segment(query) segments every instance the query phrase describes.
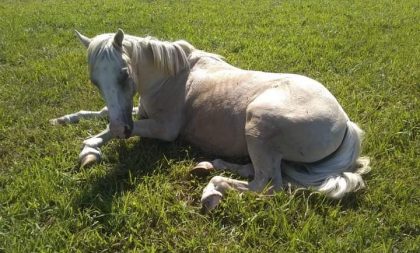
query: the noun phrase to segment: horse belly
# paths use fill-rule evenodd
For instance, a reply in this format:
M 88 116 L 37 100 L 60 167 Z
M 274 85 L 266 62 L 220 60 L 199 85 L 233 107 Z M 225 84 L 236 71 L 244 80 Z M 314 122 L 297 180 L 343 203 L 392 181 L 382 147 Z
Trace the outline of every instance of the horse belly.
M 182 138 L 206 152 L 215 155 L 230 157 L 242 157 L 248 155 L 247 151 L 244 128 L 245 126 L 245 117 L 244 113 L 224 111 L 219 108 L 216 110 L 207 108 L 193 115 L 189 118 L 182 134 Z
M 258 94 L 271 85 L 271 81 L 279 78 L 278 74 L 271 74 L 227 68 L 222 68 L 211 71 L 199 69 L 194 71 L 190 78 L 191 85 L 188 92 L 186 106 L 185 123 L 181 137 L 204 151 L 217 155 L 229 157 L 240 157 L 248 155 L 245 134 L 246 108 L 251 100 Z

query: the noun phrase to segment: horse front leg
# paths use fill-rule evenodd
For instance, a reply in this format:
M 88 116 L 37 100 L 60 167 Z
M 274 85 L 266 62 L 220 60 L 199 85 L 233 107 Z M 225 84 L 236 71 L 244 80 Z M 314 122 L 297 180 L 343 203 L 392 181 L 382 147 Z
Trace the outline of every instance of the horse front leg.
M 100 119 L 107 118 L 108 116 L 108 109 L 107 107 L 103 107 L 100 111 L 91 111 L 81 110 L 78 112 L 69 114 L 56 118 L 50 120 L 51 125 L 61 125 L 77 123 L 82 119 Z M 133 116 L 139 115 L 142 116 L 141 111 L 142 113 L 142 109 L 134 106 L 132 112 Z
M 82 150 L 79 155 L 80 168 L 81 167 L 87 167 L 99 161 L 100 161 L 102 154 L 99 148 L 113 138 L 109 128 L 109 125 L 105 130 L 98 134 L 92 137 L 87 139 L 83 142 L 83 146 Z
M 111 134 L 108 126 L 105 130 L 98 134 L 92 137 L 87 139 L 83 142 L 83 146 L 82 150 L 79 155 L 79 162 L 81 167 L 87 167 L 101 160 L 102 153 L 99 148 L 113 138 Z M 100 119 L 108 117 L 108 107 L 104 107 L 99 111 L 90 111 L 80 110 L 79 112 L 68 114 L 58 118 L 51 119 L 50 122 L 53 125 L 62 125 L 78 123 L 82 119 Z M 133 116 L 137 116 L 142 117 L 143 110 L 139 107 L 133 107 L 132 112 Z
M 70 114 L 65 115 L 61 117 L 55 118 L 50 120 L 51 125 L 63 125 L 68 124 L 77 123 L 82 119 L 94 119 L 107 118 L 108 114 L 108 109 L 109 108 L 105 107 L 98 111 L 89 111 L 81 110 L 78 112 Z
M 157 139 L 165 141 L 174 141 L 178 136 L 180 128 L 180 124 L 177 120 L 173 120 L 165 119 L 167 120 L 145 119 L 135 121 L 133 125 L 132 136 L 137 136 L 149 138 Z

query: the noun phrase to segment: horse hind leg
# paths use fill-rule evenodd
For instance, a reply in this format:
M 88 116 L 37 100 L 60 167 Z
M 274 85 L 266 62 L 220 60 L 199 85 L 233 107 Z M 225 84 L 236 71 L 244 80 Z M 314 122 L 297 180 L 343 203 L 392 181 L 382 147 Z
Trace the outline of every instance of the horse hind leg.
M 211 162 L 204 161 L 197 164 L 190 172 L 192 175 L 199 176 L 208 176 L 212 171 L 219 170 L 226 170 L 233 173 L 245 178 L 249 179 L 254 177 L 254 169 L 252 163 L 244 164 L 245 165 L 240 164 L 230 163 L 225 161 L 221 159 L 216 159 Z
M 273 189 L 278 190 L 282 188 L 281 164 L 282 158 L 281 154 L 269 149 L 270 145 L 267 143 L 256 138 L 255 137 L 247 136 L 247 141 L 248 151 L 253 165 L 254 171 L 254 176 L 253 180 L 249 182 L 249 190 L 256 192 L 261 192 L 266 189 L 269 182 L 272 181 Z
M 277 148 L 279 143 L 273 143 L 279 140 L 277 137 L 281 132 L 282 122 L 282 116 L 275 114 L 277 110 L 281 111 L 287 104 L 287 99 L 276 89 L 268 89 L 257 97 L 247 106 L 246 113 L 246 117 L 245 132 L 248 152 L 254 168 L 254 179 L 248 184 L 251 191 L 261 192 L 265 187 L 271 178 L 275 190 L 282 188 L 281 162 L 283 158 L 282 151 Z
M 272 122 L 266 117 L 266 109 L 271 107 L 267 102 L 272 98 L 270 93 L 267 99 L 256 100 L 247 107 L 247 122 L 245 128 L 248 153 L 252 161 L 253 175 L 253 179 L 249 182 L 239 181 L 222 177 L 214 177 L 204 189 L 202 199 L 203 208 L 210 210 L 216 207 L 221 200 L 226 190 L 231 189 L 242 191 L 251 191 L 260 193 L 269 188 L 267 186 L 271 179 L 274 190 L 278 190 L 282 188 L 282 180 L 281 167 L 282 155 L 271 142 L 274 131 Z
M 254 178 L 249 182 L 218 176 L 213 177 L 205 188 L 204 188 L 201 200 L 203 209 L 206 213 L 213 209 L 218 205 L 225 194 L 229 190 L 236 190 L 240 192 L 248 191 L 252 191 L 260 193 L 267 189 L 271 192 L 282 188 L 282 180 L 280 167 L 281 161 L 281 155 L 272 155 L 273 152 L 268 152 L 265 144 L 252 138 L 247 138 L 248 149 L 252 162 L 250 165 L 239 165 L 231 164 L 221 160 L 216 160 L 211 163 L 208 163 L 207 166 L 213 168 L 217 165 L 222 167 L 227 166 L 232 170 L 232 168 L 240 169 L 241 173 L 249 173 L 245 175 L 250 175 L 251 168 L 254 173 L 252 173 Z M 270 180 L 272 180 L 273 187 L 271 188 L 267 187 Z
M 250 182 L 238 180 L 220 176 L 213 177 L 205 188 L 204 188 L 201 200 L 202 206 L 202 210 L 207 213 L 209 212 L 217 206 L 225 195 L 228 190 L 235 190 L 241 192 L 249 191 L 260 192 L 267 188 L 267 194 L 270 194 L 274 191 L 276 191 L 282 187 L 282 181 L 281 172 L 279 166 L 281 160 L 277 159 L 278 162 L 276 162 L 270 166 L 260 167 L 263 168 L 268 168 L 277 167 L 273 173 L 272 169 L 264 170 L 257 170 L 256 172 L 258 176 L 251 181 Z M 233 164 L 220 160 L 216 160 L 211 163 L 205 162 L 206 170 L 210 167 L 213 169 L 224 169 L 228 168 L 229 171 L 239 174 L 245 177 L 254 177 L 254 168 L 252 164 L 243 165 Z M 255 162 L 259 166 L 264 164 L 260 161 L 264 159 L 259 159 Z M 270 179 L 272 179 L 272 187 L 266 187 Z
M 206 213 L 210 211 L 216 207 L 220 202 L 223 197 L 228 190 L 236 190 L 241 192 L 249 190 L 248 182 L 242 181 L 220 176 L 214 176 L 210 181 L 206 187 L 204 188 L 201 200 L 202 206 L 202 210 Z M 227 170 L 240 176 L 247 178 L 252 178 L 254 175 L 254 169 L 251 163 L 243 165 L 231 163 L 225 161 L 220 159 L 216 159 L 211 162 L 201 162 L 192 169 L 191 174 L 198 176 L 205 176 L 209 175 L 211 171 L 218 170 Z
M 231 189 L 236 190 L 241 192 L 249 190 L 249 186 L 248 182 L 244 181 L 237 180 L 225 177 L 219 176 L 214 176 L 210 181 L 206 187 L 204 188 L 201 200 L 202 206 L 202 210 L 207 213 L 216 207 L 220 202 L 223 197 L 227 191 Z

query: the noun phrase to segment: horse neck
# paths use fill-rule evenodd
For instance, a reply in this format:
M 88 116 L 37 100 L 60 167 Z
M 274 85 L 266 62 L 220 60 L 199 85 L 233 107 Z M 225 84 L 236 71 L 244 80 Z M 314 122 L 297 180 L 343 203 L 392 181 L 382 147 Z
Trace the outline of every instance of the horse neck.
M 134 81 L 137 87 L 137 91 L 141 94 L 150 94 L 154 93 L 159 86 L 159 84 L 164 82 L 169 77 L 164 71 L 157 68 L 154 64 L 152 56 L 149 52 L 143 54 L 141 58 L 130 55 L 127 56 L 131 59 L 131 68 L 134 74 Z
M 174 72 L 171 70 L 179 71 L 179 67 L 169 68 L 172 69 L 168 71 L 165 66 L 163 68 L 167 70 L 161 69 L 162 65 L 163 64 L 155 64 L 154 53 L 151 47 L 139 44 L 143 38 L 134 38 L 134 43 L 132 43 L 130 47 L 125 50 L 130 58 L 134 74 L 138 92 L 143 95 L 146 94 L 153 94 L 159 90 L 165 82 L 166 84 L 169 79 L 174 78 L 174 75 L 177 79 L 179 73 L 167 73 L 170 72 Z M 171 60 L 165 59 L 166 64 L 182 64 L 180 63 L 172 63 Z M 161 67 L 157 67 L 160 65 Z
M 154 94 L 160 88 L 161 84 L 165 82 L 170 76 L 163 71 L 157 68 L 152 64 L 148 63 L 139 64 L 137 68 L 137 78 L 136 82 L 138 91 L 141 94 Z

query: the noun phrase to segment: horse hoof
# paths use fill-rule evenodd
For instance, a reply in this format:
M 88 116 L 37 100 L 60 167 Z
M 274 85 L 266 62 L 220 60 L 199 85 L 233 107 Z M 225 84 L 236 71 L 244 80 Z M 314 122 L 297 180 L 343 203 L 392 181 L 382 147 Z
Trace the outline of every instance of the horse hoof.
M 65 123 L 65 121 L 60 118 L 57 118 L 49 120 L 49 123 L 52 125 L 64 125 Z
M 209 195 L 208 195 L 201 200 L 202 206 L 202 210 L 204 213 L 208 213 L 216 207 L 217 207 L 220 202 L 221 202 L 222 196 L 221 194 L 211 194 Z
M 191 175 L 199 177 L 202 177 L 210 175 L 211 172 L 215 170 L 214 169 L 213 165 L 209 162 L 201 162 L 195 166 L 190 172 Z
M 87 168 L 91 166 L 99 161 L 99 157 L 97 155 L 93 154 L 87 154 L 87 155 L 83 157 L 80 163 L 80 168 Z

